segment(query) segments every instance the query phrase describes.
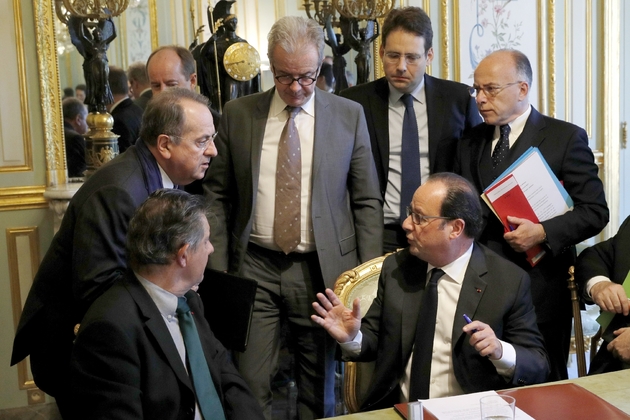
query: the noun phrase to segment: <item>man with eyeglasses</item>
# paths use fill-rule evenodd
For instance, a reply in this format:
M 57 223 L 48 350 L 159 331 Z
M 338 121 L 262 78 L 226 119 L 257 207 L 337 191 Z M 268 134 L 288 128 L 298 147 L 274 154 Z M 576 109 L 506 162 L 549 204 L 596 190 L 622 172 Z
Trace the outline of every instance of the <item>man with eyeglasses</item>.
M 409 214 L 403 223 L 409 247 L 384 259 L 376 297 L 362 320 L 359 298 L 355 299 L 352 309 L 346 308 L 332 290 L 327 289 L 313 305 L 317 313 L 312 319 L 330 333 L 340 344 L 345 360 L 375 361 L 374 372 L 362 404 L 362 410 L 385 408 L 401 402 L 507 388 L 543 382 L 547 376 L 549 368 L 542 337 L 537 329 L 528 276 L 522 269 L 474 241 L 483 226 L 479 194 L 468 181 L 454 173 L 443 172 L 432 175 L 418 188 L 408 209 Z
M 143 115 L 140 139 L 123 153 L 100 168 L 84 183 L 71 200 L 61 225 L 37 272 L 23 310 L 15 337 L 11 363 L 15 364 L 29 355 L 35 384 L 47 393 L 54 396 L 64 418 L 72 418 L 73 401 L 67 394 L 69 390 L 68 372 L 75 327 L 95 299 L 124 276 L 127 265 L 125 242 L 129 222 L 136 209 L 153 191 L 164 188 L 178 188 L 204 176 L 210 160 L 217 153 L 213 140 L 216 133 L 206 98 L 188 89 L 174 88 L 160 93 L 151 100 Z
M 247 351 L 236 355 L 237 366 L 270 419 L 272 398 L 271 382 L 277 370 L 281 325 L 286 322 L 290 333 L 289 344 L 293 344 L 298 388 L 298 408 L 301 419 L 328 417 L 335 414 L 334 381 L 335 342 L 310 320 L 314 294 L 332 286 L 342 272 L 382 254 L 382 204 L 364 116 L 359 104 L 314 88 L 323 57 L 324 41 L 322 29 L 314 20 L 291 16 L 275 22 L 268 36 L 268 53 L 275 87 L 265 92 L 235 99 L 226 103 L 217 139 L 218 158 L 214 158 L 204 182 L 204 189 L 216 218 L 212 227 L 215 252 L 209 259 L 210 268 L 229 271 L 259 281 Z
M 549 381 L 566 379 L 572 316 L 569 291 L 566 282 L 568 268 L 575 263 L 575 245 L 599 233 L 609 221 L 609 215 L 602 183 L 598 177 L 598 170 L 584 130 L 572 124 L 542 115 L 529 102 L 528 96 L 532 83 L 532 70 L 528 58 L 518 50 L 498 50 L 484 58 L 474 72 L 474 84 L 471 90 L 485 123 L 474 128 L 459 144 L 455 171 L 471 181 L 481 192 L 530 147 L 537 147 L 574 202 L 574 210 L 540 223 L 514 217 L 507 217 L 512 229 L 506 233 L 498 218 L 484 205 L 484 226 L 479 241 L 527 271 L 532 279 L 532 296 L 536 310 L 538 326 L 545 339 L 545 346 L 550 359 L 551 369 Z M 545 247 L 546 255 L 533 267 L 527 262 L 525 251 L 537 245 Z
M 415 190 L 431 173 L 452 170 L 457 141 L 461 138 L 464 131 L 482 122 L 474 102 L 470 97 L 466 85 L 433 77 L 425 74 L 426 67 L 431 64 L 433 58 L 431 21 L 426 13 L 419 7 L 408 7 L 400 9 L 393 9 L 388 15 L 382 27 L 382 44 L 379 52 L 386 77 L 342 91 L 340 95 L 362 104 L 365 113 L 382 196 L 384 200 L 384 251 L 390 252 L 407 245 L 404 232 L 401 225 L 405 217 L 404 208 L 408 205 Z

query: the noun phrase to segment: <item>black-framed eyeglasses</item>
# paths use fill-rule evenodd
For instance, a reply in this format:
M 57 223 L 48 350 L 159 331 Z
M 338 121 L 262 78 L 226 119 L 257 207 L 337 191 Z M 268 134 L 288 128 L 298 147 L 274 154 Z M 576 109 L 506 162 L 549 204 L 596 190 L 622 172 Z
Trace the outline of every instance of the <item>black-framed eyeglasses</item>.
M 469 92 L 472 97 L 476 97 L 482 90 L 487 97 L 495 97 L 502 91 L 508 87 L 514 85 L 522 83 L 524 81 L 516 81 L 500 86 L 490 85 L 486 86 L 482 86 L 474 85 L 468 88 Z
M 383 62 L 390 64 L 398 64 L 402 56 L 403 57 L 407 65 L 413 66 L 419 64 L 423 56 L 419 54 L 403 54 L 395 52 L 386 52 L 383 57 Z
M 317 77 L 306 76 L 302 76 L 295 78 L 290 75 L 281 75 L 279 76 L 275 76 L 275 80 L 277 80 L 280 84 L 288 86 L 292 85 L 295 80 L 300 86 L 309 86 L 316 82 Z M 318 67 L 313 73 L 318 74 L 320 67 Z
M 406 206 L 406 213 L 407 217 L 411 216 L 412 222 L 416 225 L 425 225 L 432 220 L 438 219 L 447 220 L 455 220 L 451 217 L 435 216 L 429 216 L 423 215 L 413 212 L 411 206 Z

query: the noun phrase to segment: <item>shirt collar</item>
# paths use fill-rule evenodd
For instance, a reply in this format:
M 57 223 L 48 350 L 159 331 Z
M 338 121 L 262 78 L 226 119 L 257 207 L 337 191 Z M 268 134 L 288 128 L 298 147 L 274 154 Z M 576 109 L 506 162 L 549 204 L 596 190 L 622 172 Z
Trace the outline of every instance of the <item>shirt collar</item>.
M 156 305 L 158 309 L 163 316 L 167 316 L 175 314 L 178 302 L 178 297 L 153 283 L 134 272 L 134 274 Z
M 425 78 L 423 77 L 419 85 L 410 93 L 416 101 L 421 102 L 419 103 L 424 103 L 425 93 L 424 94 L 425 87 L 424 80 Z M 396 105 L 404 93 L 401 92 L 395 88 L 392 84 L 388 82 L 389 88 L 389 99 L 390 105 Z
M 508 124 L 510 127 L 510 134 L 514 133 L 514 134 L 520 135 L 522 132 L 529 116 L 531 113 L 531 103 L 523 113 Z M 500 127 L 497 125 L 496 130 L 497 134 L 500 131 Z M 497 137 L 498 139 L 498 134 Z
M 445 273 L 447 275 L 457 283 L 462 285 L 470 259 L 472 255 L 472 251 L 474 246 L 474 241 L 470 246 L 467 251 L 455 260 L 448 264 L 442 267 L 440 267 Z M 427 273 L 435 267 L 428 263 Z
M 281 98 L 279 94 L 277 89 L 275 89 L 270 108 L 270 117 L 277 117 L 283 112 L 284 112 L 287 105 Z M 302 105 L 302 111 L 313 117 L 315 112 L 314 109 L 314 99 L 317 89 L 314 89 L 313 93 L 305 104 Z
M 167 174 L 162 167 L 161 167 L 158 162 L 158 167 L 161 175 L 163 188 L 174 188 L 174 183 Z

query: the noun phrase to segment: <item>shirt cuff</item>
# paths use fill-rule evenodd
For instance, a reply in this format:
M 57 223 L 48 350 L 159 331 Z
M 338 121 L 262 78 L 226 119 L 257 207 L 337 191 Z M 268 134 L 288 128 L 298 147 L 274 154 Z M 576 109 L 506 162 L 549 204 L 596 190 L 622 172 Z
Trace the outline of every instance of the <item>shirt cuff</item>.
M 353 340 L 343 343 L 338 343 L 341 349 L 342 353 L 342 357 L 344 360 L 353 359 L 359 356 L 361 350 L 362 336 L 362 332 L 359 330 L 357 334 Z
M 506 381 L 510 381 L 513 376 L 515 370 L 516 362 L 516 351 L 513 345 L 504 341 L 499 340 L 502 346 L 502 356 L 499 360 L 494 360 L 490 359 L 497 371 Z
M 588 297 L 592 300 L 591 290 L 594 285 L 601 282 L 611 282 L 611 280 L 607 277 L 602 275 L 598 275 L 598 276 L 593 277 L 587 281 L 585 290 Z

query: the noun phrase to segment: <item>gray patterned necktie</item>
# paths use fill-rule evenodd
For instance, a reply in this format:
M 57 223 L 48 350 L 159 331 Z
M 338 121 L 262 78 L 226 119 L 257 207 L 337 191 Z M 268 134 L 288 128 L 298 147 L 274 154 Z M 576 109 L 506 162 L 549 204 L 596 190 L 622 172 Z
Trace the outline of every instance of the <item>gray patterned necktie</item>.
M 276 180 L 275 212 L 274 221 L 274 241 L 286 255 L 292 252 L 299 244 L 301 240 L 301 150 L 299 136 L 295 122 L 295 118 L 300 111 L 300 107 L 287 107 L 289 117 L 282 132 L 278 149 Z

